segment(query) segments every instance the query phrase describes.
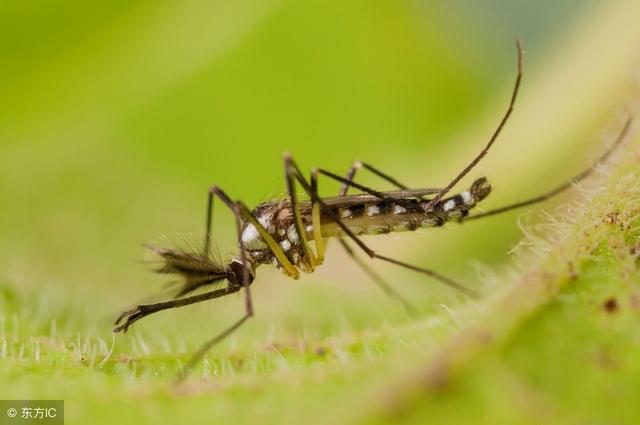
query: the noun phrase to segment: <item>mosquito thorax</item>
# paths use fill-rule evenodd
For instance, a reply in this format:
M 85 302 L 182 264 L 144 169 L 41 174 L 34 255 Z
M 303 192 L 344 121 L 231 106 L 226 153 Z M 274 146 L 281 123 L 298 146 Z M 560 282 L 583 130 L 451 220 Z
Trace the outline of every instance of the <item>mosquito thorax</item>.
M 253 215 L 279 246 L 290 261 L 304 271 L 304 266 L 300 260 L 303 253 L 300 238 L 294 224 L 294 218 L 290 203 L 286 200 L 281 199 L 264 202 L 252 210 Z M 249 222 L 244 222 L 242 229 L 241 238 L 247 250 L 252 264 L 272 264 L 277 267 L 282 268 L 271 249 L 260 234 L 255 225 Z M 306 213 L 303 218 L 304 226 L 310 232 L 310 219 Z M 307 235 L 307 239 L 311 239 L 313 235 Z
M 278 203 L 273 201 L 261 204 L 255 208 L 252 212 L 253 215 L 262 226 L 271 234 L 274 232 L 274 216 L 278 207 Z M 268 246 L 262 238 L 256 226 L 249 222 L 245 222 L 242 231 L 241 238 L 246 248 L 250 251 L 255 251 L 268 249 Z

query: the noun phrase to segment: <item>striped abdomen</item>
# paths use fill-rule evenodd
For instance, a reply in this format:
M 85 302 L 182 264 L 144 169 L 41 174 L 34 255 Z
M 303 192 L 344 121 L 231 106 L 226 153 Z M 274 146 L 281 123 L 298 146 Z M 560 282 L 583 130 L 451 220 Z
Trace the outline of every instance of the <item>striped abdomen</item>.
M 350 205 L 345 207 L 336 206 L 331 209 L 351 231 L 357 235 L 366 234 L 370 235 L 412 230 L 420 228 L 439 226 L 450 220 L 455 220 L 467 215 L 469 210 L 489 194 L 491 187 L 484 177 L 475 181 L 469 190 L 464 191 L 454 196 L 444 199 L 427 210 L 428 200 L 415 199 L 387 200 Z M 332 237 L 344 235 L 343 230 L 334 222 L 328 214 L 321 214 L 322 233 L 323 237 Z M 312 239 L 312 227 L 307 226 L 308 238 Z

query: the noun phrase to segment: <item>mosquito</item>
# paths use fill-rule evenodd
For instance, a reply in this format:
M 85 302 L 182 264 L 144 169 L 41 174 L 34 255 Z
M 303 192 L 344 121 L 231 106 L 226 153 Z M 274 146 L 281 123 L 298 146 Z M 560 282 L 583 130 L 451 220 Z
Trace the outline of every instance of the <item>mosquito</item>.
M 158 272 L 182 277 L 182 285 L 172 299 L 158 303 L 139 305 L 122 313 L 116 320 L 114 332 L 126 331 L 132 324 L 145 317 L 163 310 L 181 307 L 244 291 L 245 313 L 240 319 L 200 347 L 183 369 L 181 377 L 185 377 L 210 349 L 235 331 L 255 314 L 249 285 L 254 282 L 257 267 L 272 264 L 294 280 L 300 278 L 300 271 L 310 273 L 323 264 L 327 241 L 334 237 L 352 259 L 389 295 L 397 299 L 411 312 L 416 309 L 379 276 L 354 251 L 351 242 L 369 257 L 421 273 L 473 298 L 478 298 L 477 292 L 434 270 L 410 264 L 378 253 L 367 246 L 360 236 L 385 234 L 441 226 L 449 222 L 462 222 L 492 216 L 548 200 L 572 187 L 572 183 L 582 180 L 591 174 L 597 165 L 605 161 L 624 138 L 631 125 L 630 117 L 611 147 L 588 168 L 564 183 L 541 195 L 491 210 L 468 215 L 475 206 L 490 194 L 492 187 L 484 176 L 476 180 L 465 190 L 452 196 L 446 196 L 481 160 L 489 151 L 510 117 L 521 85 L 524 53 L 521 43 L 517 38 L 517 73 L 508 107 L 489 140 L 477 156 L 443 188 L 412 189 L 367 162 L 355 161 L 344 178 L 322 168 L 312 170 L 308 181 L 290 154 L 283 155 L 287 195 L 284 199 L 267 200 L 251 210 L 240 200 L 233 200 L 219 186 L 212 186 L 208 191 L 204 245 L 201 252 L 146 245 L 164 261 Z M 239 254 L 225 264 L 211 255 L 211 230 L 214 201 L 217 197 L 235 216 Z M 392 191 L 378 191 L 355 182 L 355 175 L 362 168 L 398 188 Z M 320 197 L 318 190 L 319 175 L 342 183 L 338 195 L 334 197 Z M 310 199 L 304 201 L 297 199 L 297 183 Z M 197 288 L 217 288 L 193 296 Z M 350 188 L 360 190 L 358 194 L 347 194 Z

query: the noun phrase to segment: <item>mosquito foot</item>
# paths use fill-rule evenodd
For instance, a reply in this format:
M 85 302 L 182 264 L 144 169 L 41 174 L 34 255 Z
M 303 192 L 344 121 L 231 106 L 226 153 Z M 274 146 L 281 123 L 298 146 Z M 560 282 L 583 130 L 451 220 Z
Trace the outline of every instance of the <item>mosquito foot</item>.
M 115 325 L 118 325 L 126 316 L 126 322 L 114 328 L 113 332 L 127 331 L 130 325 L 143 317 L 145 317 L 148 313 L 143 305 L 139 305 L 129 310 L 124 312 L 119 316 L 115 322 Z

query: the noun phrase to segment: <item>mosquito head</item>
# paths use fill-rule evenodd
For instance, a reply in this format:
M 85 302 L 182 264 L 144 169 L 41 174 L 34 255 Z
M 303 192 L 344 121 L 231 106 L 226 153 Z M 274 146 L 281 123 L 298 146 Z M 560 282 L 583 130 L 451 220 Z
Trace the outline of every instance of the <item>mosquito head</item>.
M 483 177 L 474 181 L 470 189 L 470 192 L 473 198 L 476 203 L 482 201 L 491 191 L 491 186 L 485 177 Z
M 255 278 L 255 274 L 253 269 L 249 263 L 244 263 L 239 259 L 234 259 L 230 261 L 230 262 L 228 267 L 229 271 L 227 279 L 228 279 L 230 283 L 235 284 L 242 285 L 243 280 L 243 276 L 245 273 L 249 280 L 248 280 L 247 284 L 251 284 Z

